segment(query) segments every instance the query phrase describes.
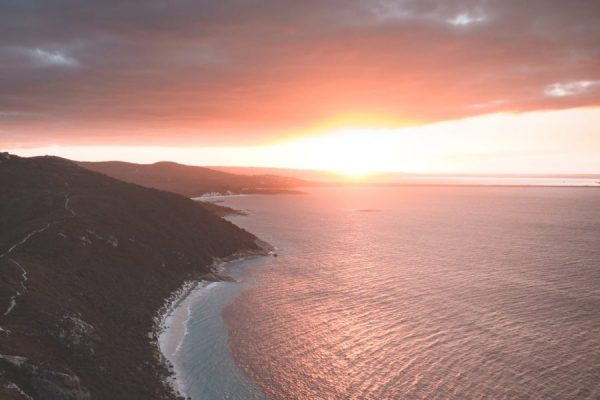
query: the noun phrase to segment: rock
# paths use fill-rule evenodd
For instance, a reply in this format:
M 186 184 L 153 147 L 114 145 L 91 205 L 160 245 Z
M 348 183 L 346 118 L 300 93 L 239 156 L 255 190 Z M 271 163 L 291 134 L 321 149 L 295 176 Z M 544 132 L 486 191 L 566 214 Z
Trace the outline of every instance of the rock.
M 7 400 L 33 400 L 32 397 L 23 392 L 20 387 L 13 383 L 0 378 L 0 399 Z
M 53 400 L 90 400 L 90 393 L 84 388 L 82 388 L 78 377 L 69 371 L 65 372 L 58 372 L 50 369 L 45 366 L 31 362 L 23 357 L 7 355 L 0 355 L 0 375 L 5 382 L 9 382 L 5 386 L 13 389 L 23 398 L 28 398 L 24 396 L 36 399 Z
M 91 354 L 95 353 L 95 345 L 101 341 L 101 338 L 95 333 L 95 329 L 93 326 L 82 320 L 80 316 L 75 314 L 70 314 L 63 317 L 51 333 L 64 347 L 71 349 L 71 348 Z

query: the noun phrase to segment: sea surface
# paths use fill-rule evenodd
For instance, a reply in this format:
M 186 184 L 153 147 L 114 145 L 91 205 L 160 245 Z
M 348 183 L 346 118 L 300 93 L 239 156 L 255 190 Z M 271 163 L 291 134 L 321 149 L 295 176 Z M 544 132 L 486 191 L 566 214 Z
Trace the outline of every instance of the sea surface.
M 216 284 L 190 308 L 189 328 L 178 355 L 187 394 L 196 399 L 600 399 L 600 188 L 504 187 L 333 187 L 313 189 L 302 195 L 231 197 L 223 204 L 250 211 L 251 215 L 228 218 L 277 247 L 278 257 L 255 258 L 228 268 L 239 282 Z

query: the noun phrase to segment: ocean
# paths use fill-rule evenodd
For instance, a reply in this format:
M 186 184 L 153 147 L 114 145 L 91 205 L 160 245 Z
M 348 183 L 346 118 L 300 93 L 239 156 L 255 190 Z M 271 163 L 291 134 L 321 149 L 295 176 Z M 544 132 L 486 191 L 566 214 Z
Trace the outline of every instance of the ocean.
M 228 197 L 223 204 L 251 214 L 227 218 L 277 247 L 278 257 L 260 257 L 228 265 L 226 270 L 238 280 L 234 283 L 216 283 L 190 305 L 187 331 L 176 357 L 182 383 L 192 399 L 600 399 L 600 190 L 592 188 L 518 187 L 347 187 L 310 188 L 304 195 Z

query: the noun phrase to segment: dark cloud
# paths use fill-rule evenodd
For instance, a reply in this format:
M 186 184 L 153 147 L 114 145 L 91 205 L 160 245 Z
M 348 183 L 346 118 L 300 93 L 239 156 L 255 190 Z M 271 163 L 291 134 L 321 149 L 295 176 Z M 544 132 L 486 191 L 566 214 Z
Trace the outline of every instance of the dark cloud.
M 498 111 L 524 111 L 600 104 L 600 5 L 599 1 L 433 0 L 280 0 L 194 1 L 190 0 L 152 1 L 54 1 L 0 0 L 0 144 L 15 142 L 36 144 L 60 142 L 163 142 L 186 143 L 255 141 L 348 114 L 358 113 L 424 122 Z

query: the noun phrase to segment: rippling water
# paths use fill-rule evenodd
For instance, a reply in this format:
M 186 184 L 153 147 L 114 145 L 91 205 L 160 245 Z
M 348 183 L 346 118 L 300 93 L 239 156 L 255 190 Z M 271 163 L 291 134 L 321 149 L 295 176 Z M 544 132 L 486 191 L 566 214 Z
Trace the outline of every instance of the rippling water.
M 227 205 L 252 211 L 252 216 L 231 218 L 235 222 L 280 248 L 278 258 L 266 258 L 245 270 L 246 280 L 254 281 L 224 310 L 233 356 L 240 368 L 260 386 L 269 399 L 600 399 L 600 190 L 578 188 L 481 188 L 451 187 L 353 188 L 321 188 L 298 196 L 253 196 L 228 199 Z

